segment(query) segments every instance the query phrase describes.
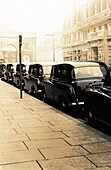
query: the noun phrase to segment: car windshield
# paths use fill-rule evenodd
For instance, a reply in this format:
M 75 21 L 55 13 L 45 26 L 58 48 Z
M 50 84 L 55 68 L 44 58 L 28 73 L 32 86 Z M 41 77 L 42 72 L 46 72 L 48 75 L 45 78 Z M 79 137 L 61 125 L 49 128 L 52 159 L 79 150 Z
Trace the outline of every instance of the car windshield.
M 103 77 L 103 75 L 99 67 L 79 67 L 81 68 L 76 68 L 74 69 L 75 73 L 75 77 L 78 78 L 85 78 L 98 77 Z

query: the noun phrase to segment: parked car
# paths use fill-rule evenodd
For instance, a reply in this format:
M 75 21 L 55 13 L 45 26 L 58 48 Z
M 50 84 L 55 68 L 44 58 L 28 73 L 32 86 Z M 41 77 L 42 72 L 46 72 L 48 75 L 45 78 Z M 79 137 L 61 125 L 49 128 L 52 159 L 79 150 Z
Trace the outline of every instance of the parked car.
M 4 68 L 5 68 L 3 72 L 3 74 L 2 79 L 8 82 L 13 82 L 13 78 L 14 68 L 14 64 L 10 63 L 8 64 L 6 64 Z
M 102 122 L 103 123 L 104 123 L 111 127 L 111 88 L 101 87 L 96 88 L 95 86 L 91 87 L 90 87 L 86 89 L 85 94 L 85 115 L 87 119 L 88 117 L 88 120 L 89 124 L 93 124 L 95 119 L 96 119 Z
M 14 70 L 16 70 L 14 74 L 13 75 L 13 84 L 18 87 L 20 87 L 20 64 L 16 64 L 16 69 Z M 26 65 L 25 64 L 21 64 L 22 68 L 22 85 L 24 88 L 24 75 L 25 77 L 27 73 L 26 72 Z
M 94 82 L 98 82 L 101 84 L 103 84 L 104 77 L 101 71 L 99 64 L 94 62 L 71 62 L 65 63 L 66 62 L 58 64 L 52 66 L 51 74 L 49 79 L 43 80 L 42 85 L 42 93 L 45 100 L 47 98 L 56 102 L 63 108 L 66 108 L 67 106 L 71 106 L 84 104 L 84 98 L 83 93 L 85 89 L 86 89 L 88 85 L 93 83 Z
M 36 93 L 41 91 L 41 82 L 43 79 L 43 68 L 41 64 L 36 64 L 38 63 L 29 65 L 29 67 L 28 76 L 27 74 L 24 78 L 24 90 L 28 91 L 29 93 L 36 94 Z
M 104 79 L 104 85 L 107 86 L 111 86 L 111 68 L 108 67 L 104 62 L 98 61 L 88 61 L 91 62 L 95 62 L 99 64 L 101 70 L 104 77 L 103 81 Z
M 0 78 L 3 78 L 3 74 L 5 69 L 5 63 L 0 63 Z

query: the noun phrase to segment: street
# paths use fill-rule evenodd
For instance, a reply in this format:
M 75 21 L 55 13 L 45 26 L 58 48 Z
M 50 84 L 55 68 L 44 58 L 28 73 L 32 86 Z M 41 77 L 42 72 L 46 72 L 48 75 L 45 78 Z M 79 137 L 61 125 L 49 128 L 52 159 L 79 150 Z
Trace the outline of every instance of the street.
M 42 170 L 51 169 L 67 170 L 72 169 L 96 169 L 105 170 L 111 169 L 111 137 L 108 135 L 88 125 L 82 121 L 67 114 L 48 104 L 24 92 L 23 93 L 23 99 L 20 99 L 20 90 L 9 84 L 5 82 L 0 80 L 0 144 L 0 170 L 26 170 L 24 169 L 31 170 L 44 169 Z

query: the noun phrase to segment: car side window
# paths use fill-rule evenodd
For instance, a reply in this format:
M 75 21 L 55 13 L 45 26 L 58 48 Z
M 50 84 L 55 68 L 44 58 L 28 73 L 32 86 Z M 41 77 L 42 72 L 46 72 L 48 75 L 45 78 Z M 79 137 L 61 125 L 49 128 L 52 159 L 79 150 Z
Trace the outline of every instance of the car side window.
M 30 71 L 31 75 L 33 75 L 33 66 Z
M 61 70 L 60 71 L 60 66 L 59 65 L 55 67 L 54 74 L 54 78 L 60 78 Z
M 32 64 L 31 66 L 30 64 L 28 73 L 31 74 Z
M 38 75 L 37 74 L 37 69 L 35 65 L 34 67 L 34 76 Z
M 107 72 L 106 68 L 102 65 L 100 65 L 101 73 L 102 71 L 103 76 L 106 76 Z
M 68 80 L 68 76 L 67 71 L 68 71 L 66 66 L 63 66 L 61 70 L 61 80 L 66 81 Z
M 52 66 L 50 78 L 54 78 L 55 66 Z

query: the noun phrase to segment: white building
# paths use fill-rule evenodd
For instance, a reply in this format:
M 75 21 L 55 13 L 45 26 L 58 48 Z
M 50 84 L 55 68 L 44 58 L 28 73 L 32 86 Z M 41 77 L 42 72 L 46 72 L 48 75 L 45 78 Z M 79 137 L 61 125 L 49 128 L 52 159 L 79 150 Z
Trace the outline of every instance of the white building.
M 106 63 L 107 65 L 111 65 L 111 0 L 73 0 L 73 11 L 70 16 L 65 17 L 64 23 L 63 34 L 63 39 L 64 43 L 63 48 L 63 59 L 66 61 L 80 61 L 93 60 L 102 61 Z

